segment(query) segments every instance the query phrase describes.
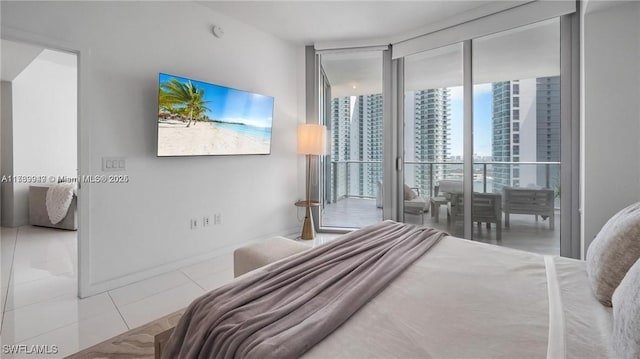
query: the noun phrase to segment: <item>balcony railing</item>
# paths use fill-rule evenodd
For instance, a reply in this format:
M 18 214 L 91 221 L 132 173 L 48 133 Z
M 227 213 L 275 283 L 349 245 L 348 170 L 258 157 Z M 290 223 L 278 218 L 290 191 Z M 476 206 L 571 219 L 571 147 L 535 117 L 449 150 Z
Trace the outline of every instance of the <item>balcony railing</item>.
M 531 184 L 560 191 L 560 162 L 524 162 L 476 161 L 474 165 L 474 192 L 491 192 L 498 191 L 505 186 L 525 187 Z M 376 198 L 378 181 L 382 181 L 382 161 L 345 160 L 347 161 L 331 161 L 331 185 L 329 197 L 333 203 L 344 197 L 369 198 Z M 434 186 L 441 180 L 463 180 L 463 162 L 411 161 L 405 161 L 405 182 L 411 187 L 418 187 L 422 193 L 429 193 L 430 197 L 434 195 Z M 530 181 L 524 184 L 520 181 Z

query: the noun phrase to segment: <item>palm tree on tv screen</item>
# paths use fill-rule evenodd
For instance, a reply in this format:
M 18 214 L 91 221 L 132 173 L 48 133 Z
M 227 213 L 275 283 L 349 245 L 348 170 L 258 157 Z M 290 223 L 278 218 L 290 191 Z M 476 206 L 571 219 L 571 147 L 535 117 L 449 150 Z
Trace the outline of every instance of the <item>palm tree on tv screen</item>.
M 169 81 L 164 83 L 160 87 L 160 93 L 159 97 L 160 107 L 171 113 L 176 110 L 188 119 L 187 127 L 190 127 L 193 120 L 195 126 L 196 119 L 200 118 L 210 109 L 205 106 L 210 101 L 204 101 L 204 89 L 199 89 L 190 81 L 183 83 L 174 78 Z

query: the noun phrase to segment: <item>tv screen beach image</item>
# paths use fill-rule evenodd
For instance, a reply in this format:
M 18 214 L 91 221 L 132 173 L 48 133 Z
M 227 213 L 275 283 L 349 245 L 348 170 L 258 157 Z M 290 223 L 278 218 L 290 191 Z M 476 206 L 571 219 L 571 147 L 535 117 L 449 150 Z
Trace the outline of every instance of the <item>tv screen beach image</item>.
M 273 97 L 261 95 L 166 74 L 159 74 L 158 156 L 228 155 L 253 154 L 270 154 L 273 108 L 274 101 Z

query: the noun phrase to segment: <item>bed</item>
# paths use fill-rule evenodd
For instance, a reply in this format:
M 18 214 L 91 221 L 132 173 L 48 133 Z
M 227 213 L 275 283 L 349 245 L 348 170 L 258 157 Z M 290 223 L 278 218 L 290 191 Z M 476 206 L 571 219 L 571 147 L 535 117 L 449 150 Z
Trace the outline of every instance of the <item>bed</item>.
M 563 358 L 612 358 L 612 333 L 614 326 L 613 310 L 599 302 L 592 292 L 584 261 L 534 254 L 457 238 L 446 235 L 440 238 L 378 293 L 365 303 L 334 330 L 303 351 L 304 358 Z M 194 316 L 185 315 L 168 344 L 170 351 L 155 354 L 167 357 L 211 357 L 210 353 L 193 349 L 189 330 L 194 329 L 194 317 L 204 301 L 198 299 L 186 310 L 195 312 Z M 250 278 L 262 275 L 308 254 L 301 253 L 249 273 L 217 291 L 223 292 Z M 274 350 L 270 357 L 299 357 Z M 253 357 L 227 351 L 225 357 Z M 306 340 L 309 336 L 304 331 L 288 338 L 289 342 L 299 334 Z M 371 227 L 400 224 L 388 221 Z M 189 349 L 189 353 L 175 351 L 176 347 Z M 202 330 L 210 335 L 212 328 Z M 278 348 L 286 342 L 273 346 Z
M 307 352 L 306 358 L 338 357 L 503 358 L 560 358 L 556 353 L 566 352 L 566 358 L 608 358 L 609 336 L 611 329 L 611 310 L 598 302 L 590 293 L 583 262 L 555 257 L 547 257 L 446 236 L 433 248 L 406 270 L 384 290 L 331 335 Z M 554 288 L 549 289 L 549 283 L 554 283 Z

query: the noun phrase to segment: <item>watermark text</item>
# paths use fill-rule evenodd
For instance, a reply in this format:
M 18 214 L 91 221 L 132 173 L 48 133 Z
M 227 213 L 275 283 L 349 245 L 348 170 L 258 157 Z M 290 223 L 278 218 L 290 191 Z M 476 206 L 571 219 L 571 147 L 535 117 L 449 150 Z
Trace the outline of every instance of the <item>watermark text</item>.
M 12 345 L 2 345 L 2 354 L 16 354 L 39 355 L 53 355 L 58 354 L 59 350 L 58 345 L 42 345 L 36 344 L 32 345 L 22 344 L 16 344 Z
M 129 183 L 129 175 L 86 175 L 74 177 L 70 176 L 36 175 L 2 175 L 0 178 L 1 183 L 35 184 L 73 183 Z

